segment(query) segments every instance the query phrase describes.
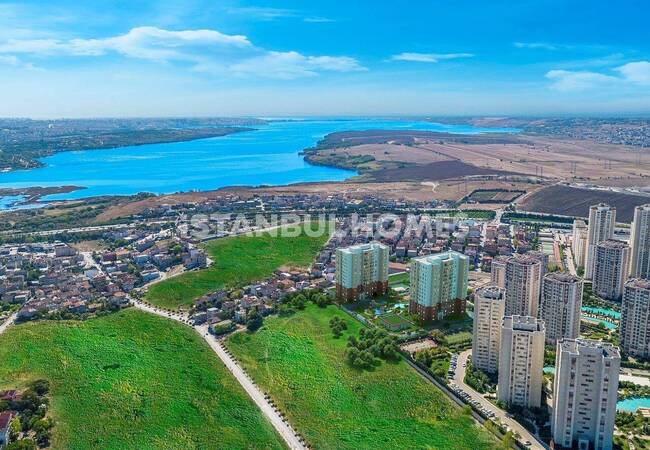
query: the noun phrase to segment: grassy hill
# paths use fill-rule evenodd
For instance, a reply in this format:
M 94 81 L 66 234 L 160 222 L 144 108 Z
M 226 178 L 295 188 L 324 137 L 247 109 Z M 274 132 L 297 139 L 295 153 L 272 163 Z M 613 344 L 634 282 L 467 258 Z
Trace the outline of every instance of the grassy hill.
M 344 354 L 347 337 L 351 334 L 357 335 L 361 325 L 332 305 L 323 310 L 310 304 L 307 309 L 288 317 L 275 317 L 267 319 L 264 326 L 254 334 L 238 333 L 231 336 L 227 344 L 258 384 L 269 393 L 314 449 L 481 449 L 496 448 L 496 442 L 438 390 L 422 378 L 404 362 L 384 362 L 372 371 L 361 371 L 348 366 Z M 334 339 L 328 323 L 332 317 L 339 317 L 347 322 L 348 328 L 339 339 Z
M 279 449 L 284 448 L 271 426 L 210 349 L 193 330 L 158 317 L 132 310 L 126 310 L 119 313 L 83 322 L 36 322 L 12 327 L 0 337 L 0 389 L 21 387 L 31 380 L 45 378 L 51 382 L 51 412 L 56 422 L 53 437 L 53 449 L 195 449 L 218 448 L 240 449 L 263 448 Z
M 277 268 L 286 265 L 301 267 L 308 266 L 329 236 L 311 237 L 303 233 L 297 237 L 274 236 L 267 233 L 259 236 L 241 236 L 210 241 L 205 247 L 214 264 L 206 269 L 186 273 L 152 285 L 146 295 L 146 301 L 164 308 L 176 309 L 182 306 L 190 306 L 196 298 L 225 286 L 236 287 L 270 276 Z

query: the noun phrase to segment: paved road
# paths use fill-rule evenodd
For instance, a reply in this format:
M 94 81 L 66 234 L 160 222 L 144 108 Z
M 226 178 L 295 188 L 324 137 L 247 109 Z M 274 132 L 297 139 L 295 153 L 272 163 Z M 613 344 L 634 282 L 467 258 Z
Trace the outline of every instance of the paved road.
M 471 354 L 471 350 L 467 350 L 459 354 L 456 371 L 454 375 L 454 382 L 474 400 L 478 401 L 485 408 L 494 412 L 499 420 L 521 436 L 521 442 L 530 441 L 532 444 L 530 448 L 537 449 L 543 449 L 548 448 L 533 435 L 524 427 L 512 418 L 507 417 L 505 412 L 497 407 L 486 399 L 479 393 L 473 389 L 464 382 L 466 368 L 465 366 L 468 359 Z
M 0 325 L 0 335 L 5 332 L 7 328 L 9 328 L 15 321 L 17 317 L 17 312 L 11 315 L 1 324 Z
M 195 326 L 194 328 L 208 344 L 244 389 L 253 401 L 260 409 L 291 450 L 307 450 L 308 447 L 303 444 L 294 429 L 282 418 L 277 410 L 268 402 L 263 394 L 234 359 L 226 353 L 221 342 L 208 332 L 208 326 Z M 137 308 L 144 311 L 181 322 L 186 323 L 188 319 L 186 314 L 174 312 L 168 312 L 142 303 L 132 299 L 132 304 Z

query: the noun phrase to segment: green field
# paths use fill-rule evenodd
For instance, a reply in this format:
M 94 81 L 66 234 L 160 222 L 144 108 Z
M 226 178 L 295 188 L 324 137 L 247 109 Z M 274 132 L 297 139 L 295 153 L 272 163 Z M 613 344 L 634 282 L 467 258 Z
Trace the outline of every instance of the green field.
M 158 317 L 133 310 L 126 311 L 83 322 L 34 322 L 13 327 L 0 337 L 0 389 L 22 387 L 31 380 L 45 378 L 51 382 L 51 412 L 56 422 L 53 434 L 53 449 L 184 449 L 227 448 L 231 449 L 283 448 L 273 429 L 217 357 L 193 330 Z
M 410 282 L 409 273 L 407 272 L 400 272 L 402 273 L 398 273 L 389 275 L 388 281 L 390 286 L 392 287 L 395 285 L 408 285 Z
M 297 237 L 275 237 L 267 233 L 260 236 L 241 236 L 210 241 L 205 247 L 214 264 L 206 269 L 186 273 L 152 285 L 144 298 L 149 302 L 163 308 L 176 309 L 182 306 L 190 306 L 196 298 L 225 286 L 236 287 L 270 276 L 279 267 L 285 265 L 304 267 L 308 266 L 329 236 L 311 237 L 303 234 Z
M 465 414 L 448 400 L 439 390 L 422 378 L 404 362 L 384 362 L 372 371 L 362 371 L 351 368 L 347 363 L 344 354 L 347 337 L 351 334 L 357 335 L 361 325 L 333 305 L 323 309 L 310 304 L 307 309 L 287 317 L 275 317 L 267 319 L 264 326 L 254 334 L 236 333 L 229 338 L 227 345 L 263 389 L 270 394 L 314 449 L 481 449 L 494 448 L 497 444 Z M 327 322 L 335 316 L 346 320 L 348 327 L 341 338 L 335 339 Z

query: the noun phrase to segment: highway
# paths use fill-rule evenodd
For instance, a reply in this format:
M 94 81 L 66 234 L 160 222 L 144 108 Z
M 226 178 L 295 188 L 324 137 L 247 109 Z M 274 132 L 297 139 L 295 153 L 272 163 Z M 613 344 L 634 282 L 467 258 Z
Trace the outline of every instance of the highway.
M 468 394 L 472 399 L 477 401 L 485 408 L 494 412 L 496 416 L 502 423 L 506 425 L 512 430 L 520 435 L 522 442 L 529 441 L 532 445 L 528 448 L 537 449 L 546 449 L 547 447 L 517 421 L 507 416 L 505 411 L 502 410 L 483 397 L 483 395 L 474 390 L 464 382 L 467 360 L 471 354 L 471 350 L 467 350 L 459 354 L 457 365 L 453 380 L 455 384 Z
M 294 450 L 307 450 L 308 448 L 301 440 L 297 433 L 282 417 L 279 411 L 268 402 L 264 394 L 254 383 L 241 367 L 225 350 L 222 343 L 214 336 L 208 332 L 207 324 L 202 326 L 194 326 L 195 331 L 203 338 L 237 380 L 245 391 L 266 417 L 284 441 L 289 449 Z M 143 311 L 157 315 L 186 324 L 188 323 L 188 316 L 185 314 L 165 311 L 138 301 L 131 298 L 132 305 Z

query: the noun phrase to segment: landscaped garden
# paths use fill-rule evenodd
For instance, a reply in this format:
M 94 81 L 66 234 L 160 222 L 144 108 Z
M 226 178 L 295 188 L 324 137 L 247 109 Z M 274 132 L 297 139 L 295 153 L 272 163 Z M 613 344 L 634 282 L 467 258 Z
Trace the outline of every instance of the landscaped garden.
M 204 245 L 209 256 L 215 264 L 203 270 L 189 272 L 152 285 L 146 294 L 145 300 L 159 307 L 170 309 L 191 306 L 195 299 L 207 293 L 226 287 L 234 288 L 269 276 L 281 266 L 307 267 L 328 238 L 327 234 L 317 237 L 308 236 L 304 233 L 297 237 L 286 237 L 266 233 L 261 235 L 247 235 L 213 240 Z
M 158 317 L 133 310 L 126 310 L 118 313 L 81 322 L 65 321 L 32 322 L 11 327 L 0 338 L 0 389 L 25 389 L 41 378 L 49 383 L 49 403 L 47 417 L 54 421 L 51 438 L 52 449 L 188 449 L 211 448 L 250 449 L 254 448 L 281 449 L 283 445 L 270 425 L 235 380 L 194 330 Z
M 410 368 L 402 358 L 377 358 L 373 364 L 356 366 L 350 362 L 348 342 L 351 336 L 360 339 L 361 324 L 333 305 L 322 308 L 307 303 L 306 308 L 284 316 L 268 318 L 261 329 L 254 333 L 241 332 L 231 335 L 226 344 L 261 388 L 271 396 L 313 448 L 324 449 L 365 449 L 404 448 L 471 449 L 494 448 L 496 444 L 488 433 L 473 422 L 472 418 L 454 405 L 436 388 Z M 378 356 L 387 350 L 376 349 L 368 348 Z M 376 345 L 382 345 L 386 338 L 381 336 Z M 347 327 L 340 327 L 340 321 L 345 321 Z

